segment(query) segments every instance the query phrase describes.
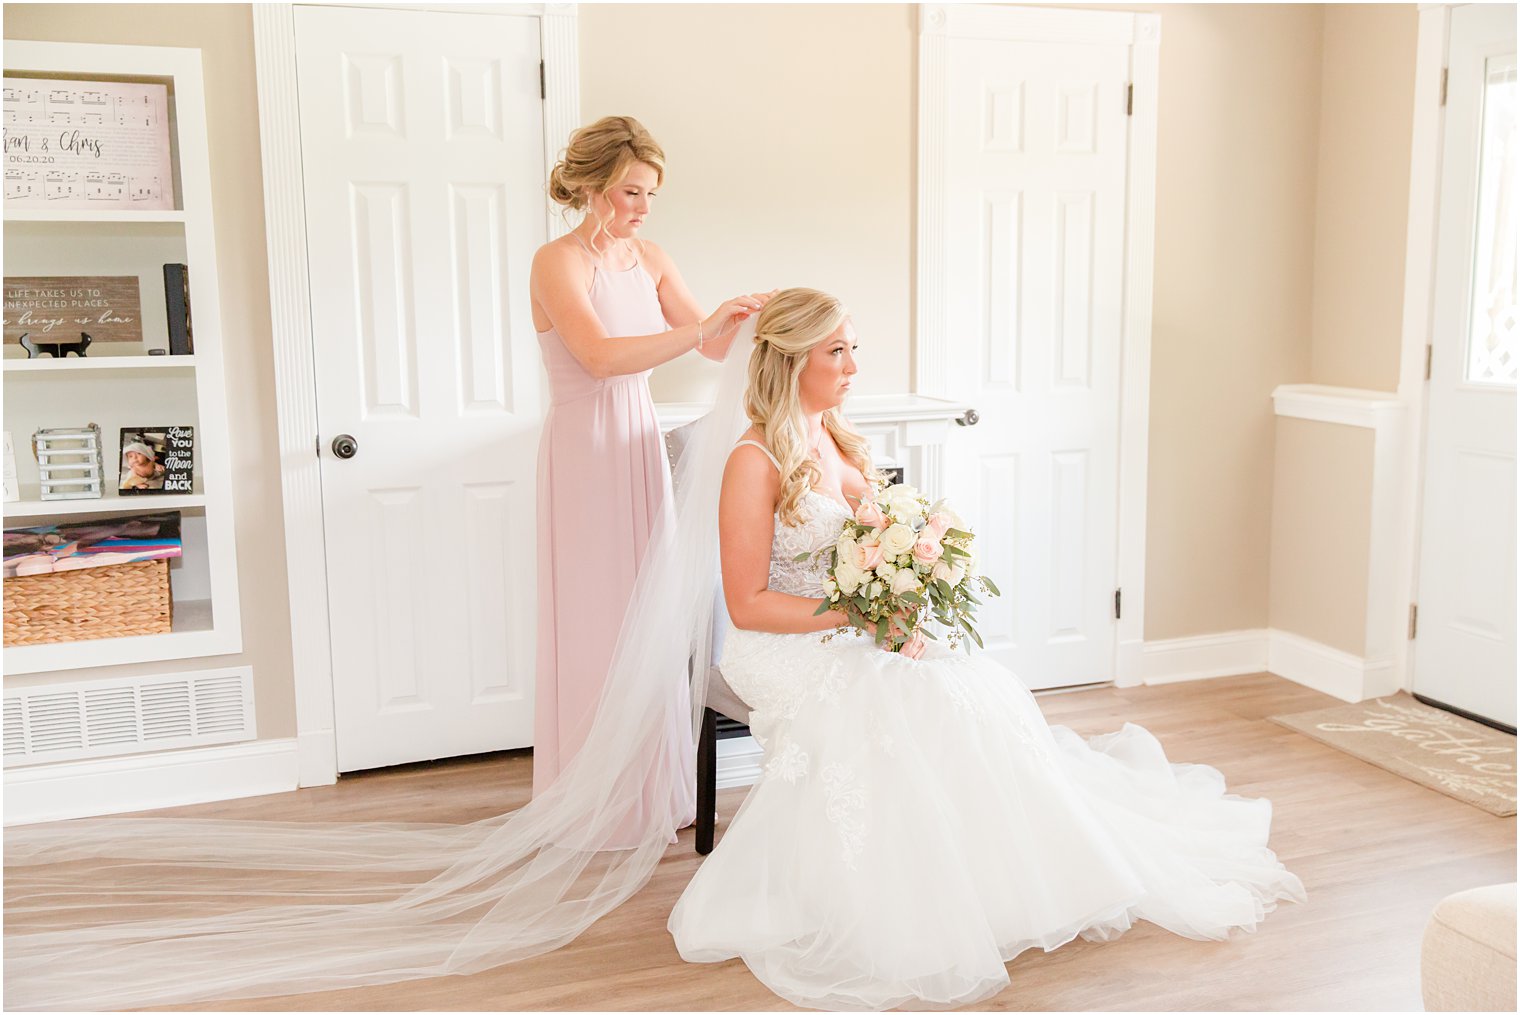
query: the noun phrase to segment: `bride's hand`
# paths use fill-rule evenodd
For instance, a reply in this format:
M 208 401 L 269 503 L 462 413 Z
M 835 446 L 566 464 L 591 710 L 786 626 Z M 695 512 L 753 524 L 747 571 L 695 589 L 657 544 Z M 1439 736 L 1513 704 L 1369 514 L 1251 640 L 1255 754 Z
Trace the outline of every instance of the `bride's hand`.
M 901 649 L 900 654 L 908 658 L 917 659 L 922 657 L 927 647 L 927 639 L 921 631 L 915 631 Z

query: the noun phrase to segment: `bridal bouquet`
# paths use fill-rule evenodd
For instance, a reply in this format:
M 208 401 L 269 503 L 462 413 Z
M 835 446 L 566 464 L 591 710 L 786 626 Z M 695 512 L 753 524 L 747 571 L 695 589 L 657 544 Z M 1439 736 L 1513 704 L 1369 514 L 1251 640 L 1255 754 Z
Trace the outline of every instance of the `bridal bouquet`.
M 943 498 L 931 504 L 916 488 L 896 483 L 863 498 L 852 519 L 847 519 L 834 546 L 817 552 L 829 554 L 825 600 L 814 615 L 846 603 L 846 612 L 858 632 L 872 633 L 877 643 L 887 643 L 895 651 L 919 629 L 929 638 L 939 638 L 923 624 L 929 616 L 946 628 L 949 646 L 958 647 L 967 637 L 981 647 L 982 641 L 971 622 L 979 600 L 975 590 L 1001 595 L 992 579 L 977 573 L 973 534 Z

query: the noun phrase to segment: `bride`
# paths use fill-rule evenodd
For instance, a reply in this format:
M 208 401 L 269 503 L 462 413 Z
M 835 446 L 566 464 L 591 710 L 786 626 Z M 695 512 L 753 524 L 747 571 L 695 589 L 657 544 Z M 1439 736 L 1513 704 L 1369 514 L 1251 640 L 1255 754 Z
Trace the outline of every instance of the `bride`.
M 1252 929 L 1278 899 L 1304 899 L 1304 888 L 1267 847 L 1271 802 L 1228 795 L 1217 769 L 1169 762 L 1155 738 L 1134 723 L 1089 741 L 1045 721 L 1018 677 L 983 656 L 964 657 L 917 638 L 895 654 L 844 631 L 825 643 L 821 632 L 849 623 L 840 613 L 816 615 L 822 576 L 796 554 L 828 545 L 872 477 L 865 442 L 836 411 L 854 374 L 853 331 L 841 304 L 816 290 L 792 289 L 776 294 L 735 340 L 711 407 L 675 467 L 673 505 L 658 519 L 585 744 L 548 790 L 516 811 L 463 825 L 108 818 L 6 829 L 5 988 L 8 1009 L 121 1008 L 297 993 L 474 972 L 558 948 L 646 884 L 672 837 L 705 697 L 707 669 L 719 572 L 733 622 L 720 656 L 723 675 L 753 708 L 752 729 L 767 751 L 763 776 L 670 915 L 669 928 L 683 957 L 694 962 L 741 957 L 767 986 L 794 1003 L 820 1008 L 937 1007 L 975 1002 L 1008 984 L 1004 962 L 1028 947 L 1054 948 L 1076 936 L 1106 940 L 1143 918 L 1189 938 L 1223 939 L 1231 928 Z M 689 678 L 692 712 L 671 723 Z
M 791 288 L 773 297 L 759 316 L 745 407 L 753 425 L 727 462 L 719 505 L 723 588 L 732 624 L 720 655 L 723 677 L 751 708 L 751 730 L 766 752 L 762 776 L 672 912 L 668 927 L 687 961 L 742 959 L 771 990 L 799 1006 L 841 1009 L 962 1005 L 993 995 L 1010 983 L 1004 964 L 1029 947 L 1051 950 L 1076 937 L 1108 941 L 1142 918 L 1190 939 L 1224 939 L 1232 927 L 1251 931 L 1279 899 L 1305 900 L 1303 885 L 1267 848 L 1271 801 L 1229 795 L 1214 767 L 1169 762 L 1156 738 L 1135 723 L 1087 741 L 1065 727 L 1047 725 L 1031 693 L 1014 674 L 985 656 L 967 656 L 917 635 L 897 654 L 849 632 L 823 641 L 817 631 L 849 623 L 841 612 L 814 613 L 825 600 L 823 556 L 797 557 L 831 546 L 874 478 L 865 442 L 837 411 L 855 371 L 853 326 L 837 299 L 813 290 Z

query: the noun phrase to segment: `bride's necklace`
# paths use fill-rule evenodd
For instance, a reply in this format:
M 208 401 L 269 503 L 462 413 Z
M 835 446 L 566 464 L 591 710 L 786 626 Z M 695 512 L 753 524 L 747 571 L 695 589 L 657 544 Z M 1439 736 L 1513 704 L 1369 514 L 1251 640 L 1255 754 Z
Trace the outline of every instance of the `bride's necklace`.
M 809 456 L 821 463 L 821 444 L 826 434 L 826 428 L 820 427 L 819 435 L 812 443 Z

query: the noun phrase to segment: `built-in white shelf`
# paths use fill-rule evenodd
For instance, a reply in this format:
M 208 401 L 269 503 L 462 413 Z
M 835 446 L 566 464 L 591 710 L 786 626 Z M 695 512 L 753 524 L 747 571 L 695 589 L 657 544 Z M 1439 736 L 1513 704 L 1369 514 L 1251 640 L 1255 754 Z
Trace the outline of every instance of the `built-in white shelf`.
M 166 511 L 182 511 L 184 554 L 171 568 L 174 611 L 172 633 L 5 648 L 5 676 L 41 685 L 47 679 L 28 676 L 242 652 L 242 638 L 219 290 L 201 50 L 189 48 L 4 40 L 5 69 L 8 76 L 161 82 L 172 90 L 175 114 L 171 122 L 176 210 L 27 207 L 4 202 L 6 273 L 47 276 L 137 275 L 139 282 L 144 337 L 161 346 L 167 331 L 161 268 L 169 262 L 189 265 L 189 303 L 194 313 L 195 356 L 147 356 L 139 346 L 120 356 L 107 342 L 84 357 L 0 357 L 6 391 L 4 421 L 17 453 L 21 500 L 2 505 L 6 526 L 17 527 Z M 119 466 L 112 453 L 120 427 L 131 424 L 193 425 L 195 470 L 193 492 L 121 496 L 112 483 Z M 101 425 L 105 450 L 104 496 L 86 500 L 42 501 L 27 440 L 39 427 L 80 425 L 87 420 Z
M 225 654 L 239 651 L 240 635 L 225 628 L 218 630 L 214 624 L 211 600 L 175 599 L 171 633 L 11 647 L 4 649 L 6 673 L 38 673 Z
M 49 373 L 62 375 L 90 371 L 181 371 L 194 369 L 198 364 L 195 355 L 161 356 L 129 356 L 65 357 L 9 358 L 2 360 L 5 373 Z
M 207 499 L 203 493 L 179 494 L 122 495 L 109 489 L 101 498 L 66 500 L 43 500 L 35 496 L 3 504 L 4 516 L 7 523 L 17 519 L 34 519 L 91 514 L 117 514 L 131 512 L 148 513 L 206 507 Z M 38 489 L 22 487 L 22 493 L 35 495 Z
M 186 213 L 182 210 L 146 210 L 142 211 L 124 210 L 17 208 L 5 207 L 4 222 L 86 223 L 132 224 L 137 223 L 186 223 Z

